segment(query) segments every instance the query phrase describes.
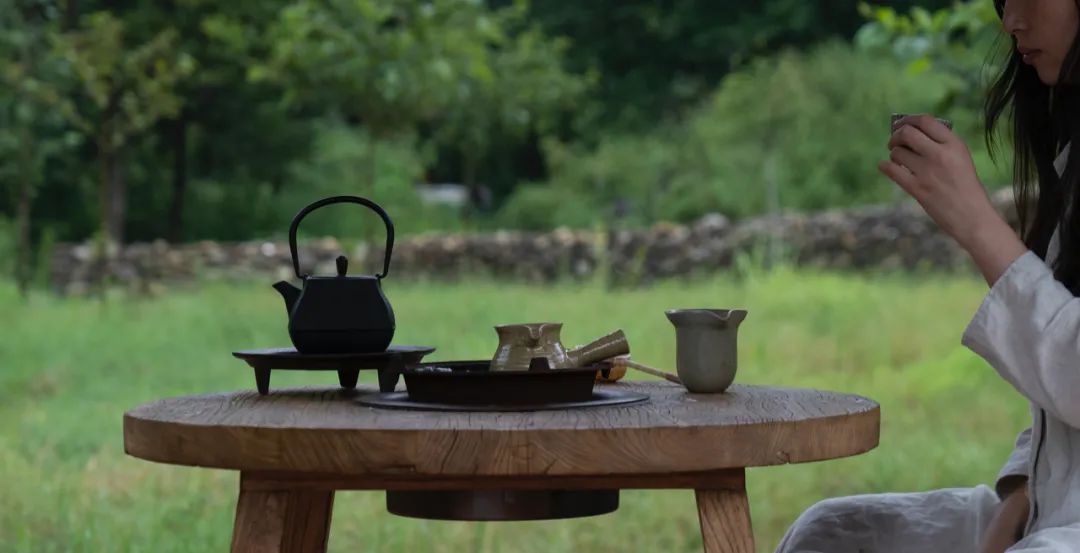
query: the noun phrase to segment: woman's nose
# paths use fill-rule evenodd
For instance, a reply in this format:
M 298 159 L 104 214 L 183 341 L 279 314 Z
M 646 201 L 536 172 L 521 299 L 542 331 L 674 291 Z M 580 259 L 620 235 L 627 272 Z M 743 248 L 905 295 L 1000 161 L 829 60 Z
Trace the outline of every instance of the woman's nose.
M 1006 32 L 1014 35 L 1018 32 L 1026 30 L 1027 26 L 1025 19 L 1020 12 L 1020 5 L 1026 0 L 1006 0 L 1004 4 L 1003 13 L 1003 27 Z

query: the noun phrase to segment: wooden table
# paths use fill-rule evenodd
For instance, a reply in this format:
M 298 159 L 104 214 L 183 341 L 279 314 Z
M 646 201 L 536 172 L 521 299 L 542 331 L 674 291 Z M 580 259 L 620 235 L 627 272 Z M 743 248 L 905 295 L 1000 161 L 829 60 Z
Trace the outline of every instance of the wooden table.
M 126 453 L 156 462 L 240 470 L 240 487 L 232 543 L 232 552 L 325 552 L 335 490 L 694 489 L 706 553 L 755 551 L 744 479 L 744 468 L 830 459 L 859 454 L 878 445 L 879 407 L 864 397 L 822 391 L 735 385 L 725 394 L 691 394 L 670 383 L 625 383 L 610 385 L 650 394 L 650 402 L 628 406 L 525 413 L 450 413 L 384 410 L 357 405 L 356 394 L 375 392 L 370 386 L 351 391 L 335 389 L 296 389 L 275 391 L 266 397 L 247 391 L 165 399 L 133 409 L 123 417 Z

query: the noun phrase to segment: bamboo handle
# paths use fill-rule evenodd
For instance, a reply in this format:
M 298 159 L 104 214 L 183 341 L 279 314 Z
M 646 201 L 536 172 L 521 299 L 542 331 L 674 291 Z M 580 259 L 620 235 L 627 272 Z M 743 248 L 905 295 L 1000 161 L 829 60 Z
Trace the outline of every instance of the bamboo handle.
M 675 375 L 664 371 L 640 364 L 623 357 L 618 357 L 612 360 L 615 367 L 632 368 L 664 379 L 677 384 L 682 385 L 682 381 Z

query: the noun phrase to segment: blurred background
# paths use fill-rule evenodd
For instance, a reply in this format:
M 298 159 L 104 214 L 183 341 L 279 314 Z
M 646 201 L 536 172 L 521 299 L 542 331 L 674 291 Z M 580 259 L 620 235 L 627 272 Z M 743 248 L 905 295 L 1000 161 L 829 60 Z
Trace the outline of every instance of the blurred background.
M 346 193 L 370 197 L 390 211 L 401 243 L 386 289 L 400 321 L 396 342 L 435 345 L 435 359 L 485 358 L 495 350 L 493 324 L 545 319 L 565 321 L 568 344 L 623 327 L 639 360 L 662 367 L 674 364 L 674 333 L 661 312 L 670 307 L 745 307 L 739 381 L 746 383 L 812 386 L 863 394 L 883 403 L 883 445 L 867 455 L 836 462 L 750 471 L 750 494 L 761 551 L 770 551 L 789 522 L 814 501 L 836 495 L 990 482 L 1025 422 L 1026 404 L 981 361 L 959 346 L 960 334 L 986 290 L 964 256 L 875 167 L 886 152 L 891 112 L 928 112 L 950 119 L 971 148 L 983 182 L 1007 211 L 1010 166 L 992 163 L 982 138 L 981 111 L 985 89 L 1008 46 L 990 0 L 861 2 L 834 0 L 266 0 L 240 3 L 215 0 L 0 0 L 0 311 L 0 551 L 206 551 L 226 548 L 235 498 L 234 474 L 153 465 L 123 457 L 119 425 L 122 410 L 162 396 L 253 387 L 247 368 L 229 357 L 230 350 L 288 345 L 284 311 L 268 284 L 290 267 L 283 241 L 296 210 L 321 197 Z M 627 493 L 616 515 L 559 523 L 473 524 L 410 521 L 386 516 L 377 493 L 340 495 L 330 550 L 442 551 L 684 551 L 701 550 L 691 494 Z M 305 261 L 323 267 L 343 248 L 375 268 L 383 232 L 371 216 L 336 205 L 304 221 Z M 281 385 L 333 384 L 285 374 Z

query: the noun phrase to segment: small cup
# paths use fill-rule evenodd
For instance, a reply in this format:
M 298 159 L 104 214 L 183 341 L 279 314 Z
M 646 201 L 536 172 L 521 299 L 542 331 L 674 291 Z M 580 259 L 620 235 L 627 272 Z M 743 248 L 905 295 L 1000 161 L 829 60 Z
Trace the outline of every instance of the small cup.
M 900 119 L 909 115 L 904 113 L 893 113 L 891 116 L 891 122 L 890 129 L 895 131 L 895 125 Z M 941 118 L 934 118 L 938 121 L 944 125 L 951 130 L 953 127 L 953 123 L 949 120 Z

